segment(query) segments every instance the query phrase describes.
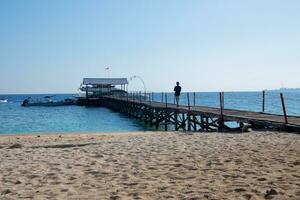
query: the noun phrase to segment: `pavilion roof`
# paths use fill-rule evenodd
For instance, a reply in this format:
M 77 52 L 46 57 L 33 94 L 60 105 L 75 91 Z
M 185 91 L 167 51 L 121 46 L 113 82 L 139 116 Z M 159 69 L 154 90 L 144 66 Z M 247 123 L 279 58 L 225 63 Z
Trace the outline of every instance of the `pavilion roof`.
M 83 80 L 83 84 L 86 85 L 123 85 L 128 84 L 127 78 L 84 78 Z

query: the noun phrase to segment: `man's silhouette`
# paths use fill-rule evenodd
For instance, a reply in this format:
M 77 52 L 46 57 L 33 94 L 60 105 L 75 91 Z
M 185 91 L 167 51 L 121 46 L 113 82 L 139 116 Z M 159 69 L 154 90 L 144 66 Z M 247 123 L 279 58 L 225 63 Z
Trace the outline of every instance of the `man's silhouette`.
M 179 86 L 179 82 L 176 82 L 176 85 L 174 89 L 176 102 L 177 106 L 179 105 L 179 99 L 181 91 L 181 87 Z

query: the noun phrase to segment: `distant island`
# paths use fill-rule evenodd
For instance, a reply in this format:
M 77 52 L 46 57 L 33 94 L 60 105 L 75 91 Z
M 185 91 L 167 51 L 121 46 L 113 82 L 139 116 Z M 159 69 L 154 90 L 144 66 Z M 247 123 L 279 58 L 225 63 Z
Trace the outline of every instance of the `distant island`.
M 280 89 L 276 89 L 266 90 L 267 91 L 273 91 L 288 92 L 300 92 L 300 88 L 278 88 Z

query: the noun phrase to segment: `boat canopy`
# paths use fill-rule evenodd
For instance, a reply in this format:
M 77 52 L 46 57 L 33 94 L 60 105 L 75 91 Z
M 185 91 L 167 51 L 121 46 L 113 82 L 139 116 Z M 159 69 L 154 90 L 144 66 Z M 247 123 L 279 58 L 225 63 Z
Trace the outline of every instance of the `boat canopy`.
M 83 81 L 83 85 L 124 85 L 128 84 L 127 78 L 84 78 Z

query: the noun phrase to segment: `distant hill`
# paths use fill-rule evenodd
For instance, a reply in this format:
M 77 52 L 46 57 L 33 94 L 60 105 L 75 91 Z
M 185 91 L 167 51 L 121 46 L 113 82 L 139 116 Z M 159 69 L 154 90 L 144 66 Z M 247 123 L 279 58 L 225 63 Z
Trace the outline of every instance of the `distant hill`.
M 267 90 L 270 91 L 285 92 L 300 92 L 300 88 L 281 88 L 279 89 Z

